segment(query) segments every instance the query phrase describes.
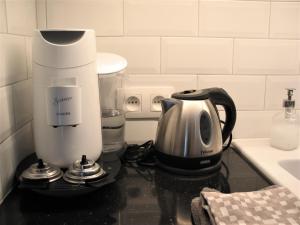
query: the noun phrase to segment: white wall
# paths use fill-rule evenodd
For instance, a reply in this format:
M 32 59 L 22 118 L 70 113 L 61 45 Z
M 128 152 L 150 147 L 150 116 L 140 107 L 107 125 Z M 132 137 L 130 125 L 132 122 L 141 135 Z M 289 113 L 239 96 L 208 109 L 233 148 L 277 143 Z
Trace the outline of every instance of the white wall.
M 117 53 L 127 58 L 129 62 L 128 75 L 125 79 L 124 86 L 143 86 L 167 84 L 175 86 L 177 90 L 192 88 L 204 88 L 214 86 L 224 87 L 235 100 L 238 110 L 238 120 L 234 132 L 235 138 L 268 137 L 272 115 L 281 108 L 281 103 L 285 93 L 284 88 L 289 87 L 297 88 L 297 108 L 300 109 L 300 0 L 283 1 L 213 0 L 49 0 L 40 2 L 39 13 L 39 27 L 57 28 L 72 27 L 92 28 L 96 30 L 98 51 L 108 51 Z M 127 126 L 127 132 L 126 136 L 128 141 L 141 141 L 155 136 L 156 121 L 147 121 L 147 125 L 140 121 L 128 121 Z M 135 133 L 137 129 L 144 132 Z
M 11 188 L 16 167 L 21 159 L 33 151 L 31 122 L 32 120 L 32 98 L 31 63 L 31 34 L 33 29 L 36 28 L 36 9 L 35 0 L 0 0 L 0 203 Z
M 300 109 L 300 0 L 265 1 L 231 0 L 216 1 L 212 0 L 37 0 L 0 0 L 0 96 L 1 100 L 0 120 L 0 199 L 9 190 L 13 171 L 18 161 L 32 149 L 31 132 L 31 76 L 30 55 L 31 31 L 35 28 L 91 28 L 96 30 L 98 51 L 108 51 L 117 53 L 127 58 L 129 65 L 123 86 L 132 86 L 172 85 L 178 90 L 216 86 L 224 87 L 234 98 L 238 109 L 238 119 L 234 134 L 237 138 L 268 137 L 272 115 L 280 109 L 285 87 L 297 87 L 297 108 Z M 128 141 L 141 141 L 155 137 L 156 121 L 128 121 L 126 137 Z

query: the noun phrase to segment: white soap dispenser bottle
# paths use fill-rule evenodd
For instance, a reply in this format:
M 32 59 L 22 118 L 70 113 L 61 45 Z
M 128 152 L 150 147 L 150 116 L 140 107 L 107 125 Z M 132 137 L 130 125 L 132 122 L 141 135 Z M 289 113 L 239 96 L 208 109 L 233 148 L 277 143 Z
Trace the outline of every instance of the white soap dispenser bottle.
M 297 148 L 299 143 L 299 117 L 296 112 L 295 107 L 295 100 L 292 100 L 293 93 L 295 89 L 287 89 L 288 99 L 284 99 L 283 104 L 284 110 L 281 112 L 274 115 L 272 123 L 271 133 L 271 137 L 270 142 L 271 146 L 283 150 L 292 150 Z

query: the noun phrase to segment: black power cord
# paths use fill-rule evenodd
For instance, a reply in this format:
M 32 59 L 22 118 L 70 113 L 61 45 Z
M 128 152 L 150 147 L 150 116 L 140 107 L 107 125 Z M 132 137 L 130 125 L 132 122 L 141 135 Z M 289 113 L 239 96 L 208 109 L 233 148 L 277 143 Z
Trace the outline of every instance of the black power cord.
M 231 133 L 228 139 L 228 140 L 226 140 L 225 143 L 227 142 L 227 144 L 223 146 L 222 151 L 226 151 L 231 145 L 233 136 L 232 137 L 232 133 Z M 230 174 L 229 169 L 225 162 L 222 159 L 222 162 L 221 162 L 225 170 L 226 174 L 225 178 L 228 179 Z M 222 120 L 220 120 L 221 125 L 222 124 L 224 124 L 226 123 Z
M 153 176 L 152 175 L 151 170 L 149 170 L 149 167 L 153 167 L 156 166 L 154 147 L 154 143 L 152 139 L 140 145 L 135 144 L 133 145 L 128 145 L 128 146 L 121 160 L 127 166 L 135 169 L 137 173 L 138 173 L 148 181 L 152 181 Z M 231 145 L 232 139 L 232 134 L 230 134 L 226 144 L 223 146 L 222 151 L 226 151 Z M 229 171 L 227 166 L 222 160 L 222 163 L 225 169 L 226 173 L 226 174 L 227 179 L 229 175 Z M 220 123 L 222 124 L 226 123 L 220 119 Z
M 136 145 L 128 145 L 127 149 L 122 157 L 122 161 L 127 167 L 132 168 L 147 181 L 153 181 L 153 176 L 152 172 L 149 168 L 149 167 L 153 167 L 156 165 L 154 155 L 154 144 L 152 140 L 150 140 L 140 145 L 134 144 Z
M 154 157 L 154 145 L 153 140 L 150 140 L 140 145 L 129 145 L 126 151 L 123 156 L 123 160 L 125 163 L 134 164 L 138 164 L 142 166 L 155 166 Z

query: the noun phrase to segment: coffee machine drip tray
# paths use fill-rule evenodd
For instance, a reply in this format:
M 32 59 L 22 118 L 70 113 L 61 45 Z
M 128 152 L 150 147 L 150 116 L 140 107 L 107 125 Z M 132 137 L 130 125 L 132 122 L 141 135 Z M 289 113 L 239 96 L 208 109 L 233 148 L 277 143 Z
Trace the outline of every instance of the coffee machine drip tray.
M 121 161 L 117 158 L 112 159 L 104 154 L 95 162 L 93 160 L 89 160 L 83 155 L 82 159 L 77 161 L 66 170 L 60 171 L 59 168 L 52 168 L 47 164 L 37 159 L 35 152 L 24 159 L 17 168 L 16 177 L 19 181 L 18 187 L 21 189 L 31 190 L 38 193 L 51 196 L 68 197 L 89 193 L 116 181 L 116 178 L 119 173 L 121 166 Z M 55 174 L 55 176 L 49 176 L 49 174 Z M 41 168 L 43 163 L 44 167 Z

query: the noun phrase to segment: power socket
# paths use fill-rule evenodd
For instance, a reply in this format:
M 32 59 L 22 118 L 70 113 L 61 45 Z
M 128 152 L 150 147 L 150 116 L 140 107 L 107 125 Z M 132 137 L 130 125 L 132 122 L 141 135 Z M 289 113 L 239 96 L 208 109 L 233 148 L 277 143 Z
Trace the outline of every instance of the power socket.
M 126 111 L 131 112 L 141 112 L 142 106 L 142 96 L 138 94 L 134 94 L 136 95 L 126 95 L 124 101 L 124 105 L 123 109 Z
M 161 113 L 161 100 L 165 98 L 169 98 L 175 90 L 173 87 L 165 86 L 161 86 L 157 87 L 136 87 L 122 88 L 118 89 L 118 107 L 123 109 L 126 113 L 126 118 L 158 118 Z
M 150 98 L 150 108 L 151 112 L 161 112 L 162 110 L 161 106 L 161 102 L 165 97 L 161 95 L 151 95 Z

